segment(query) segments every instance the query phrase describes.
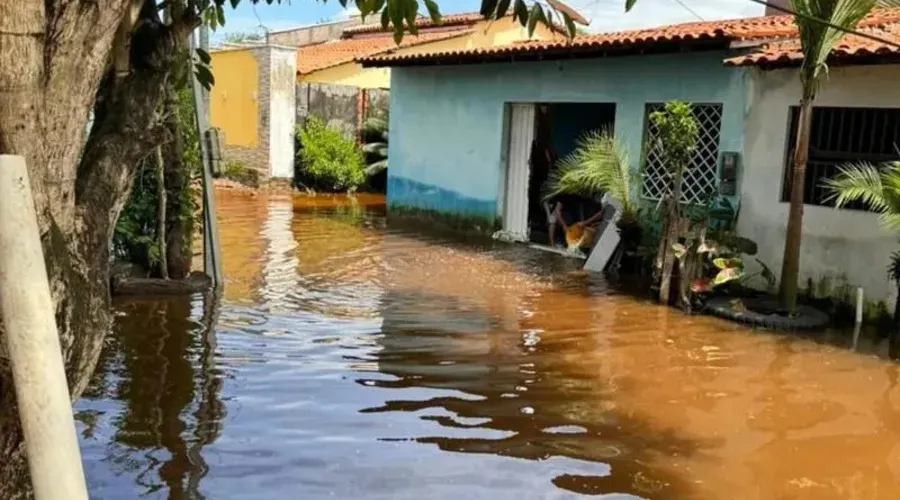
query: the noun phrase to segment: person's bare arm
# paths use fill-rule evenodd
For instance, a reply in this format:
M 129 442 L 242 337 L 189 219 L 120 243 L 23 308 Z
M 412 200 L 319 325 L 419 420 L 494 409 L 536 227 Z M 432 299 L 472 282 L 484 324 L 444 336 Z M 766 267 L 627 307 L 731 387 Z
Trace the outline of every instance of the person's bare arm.
M 594 224 L 600 221 L 602 218 L 604 211 L 604 207 L 603 207 L 594 215 L 585 221 L 585 225 L 589 226 Z
M 558 225 L 559 223 L 565 232 L 568 230 L 568 225 L 567 225 L 562 213 L 562 204 L 559 202 L 557 202 L 554 209 L 554 214 L 556 217 Z

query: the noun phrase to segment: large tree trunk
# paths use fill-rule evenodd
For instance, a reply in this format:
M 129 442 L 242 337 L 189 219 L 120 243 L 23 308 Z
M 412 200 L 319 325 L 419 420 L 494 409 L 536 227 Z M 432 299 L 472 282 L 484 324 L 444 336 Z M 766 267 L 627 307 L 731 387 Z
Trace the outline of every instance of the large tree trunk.
M 804 94 L 800 107 L 798 124 L 796 146 L 793 157 L 793 164 L 790 203 L 781 273 L 780 294 L 781 305 L 792 315 L 796 310 L 799 283 L 800 255 L 804 199 L 805 177 L 811 129 L 812 107 L 812 98 Z
M 163 28 L 156 17 L 156 3 L 150 0 L 109 0 L 99 3 L 94 0 L 0 0 L 0 153 L 22 155 L 27 161 L 72 399 L 77 398 L 87 385 L 97 361 L 110 318 L 108 281 L 109 247 L 115 222 L 129 192 L 138 162 L 166 138 L 156 111 L 162 102 L 164 84 L 174 48 L 196 24 L 194 17 Z M 27 496 L 28 478 L 5 342 L 0 341 L 0 442 L 0 499 Z M 133 31 L 131 57 L 132 69 L 128 74 L 116 74 L 111 66 L 115 35 L 135 5 L 142 7 L 137 28 Z M 95 120 L 88 141 L 84 141 L 86 123 L 96 99 Z

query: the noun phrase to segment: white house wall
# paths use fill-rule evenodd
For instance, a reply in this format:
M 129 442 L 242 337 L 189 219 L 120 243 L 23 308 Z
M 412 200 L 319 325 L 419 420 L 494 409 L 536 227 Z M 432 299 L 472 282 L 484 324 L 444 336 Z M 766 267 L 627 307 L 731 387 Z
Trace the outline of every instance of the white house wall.
M 790 107 L 798 104 L 801 91 L 796 69 L 765 72 L 756 69 L 748 73 L 749 106 L 746 121 L 743 164 L 742 193 L 738 230 L 741 235 L 754 239 L 759 245 L 759 258 L 776 273 L 780 273 L 789 204 L 781 201 L 784 163 Z M 875 214 L 854 210 L 837 210 L 827 207 L 805 205 L 801 257 L 801 287 L 811 279 L 817 284 L 829 283 L 832 290 L 843 283 L 864 287 L 867 300 L 884 300 L 891 309 L 895 290 L 885 275 L 891 252 L 900 249 L 898 235 L 881 230 Z M 815 102 L 817 106 L 866 107 L 900 107 L 900 66 L 890 66 L 831 68 L 829 78 L 823 85 Z
M 270 137 L 269 141 L 270 153 L 270 176 L 275 178 L 293 179 L 296 109 L 296 82 L 297 60 L 296 49 L 272 46 L 270 54 L 271 59 L 269 115 L 270 119 Z

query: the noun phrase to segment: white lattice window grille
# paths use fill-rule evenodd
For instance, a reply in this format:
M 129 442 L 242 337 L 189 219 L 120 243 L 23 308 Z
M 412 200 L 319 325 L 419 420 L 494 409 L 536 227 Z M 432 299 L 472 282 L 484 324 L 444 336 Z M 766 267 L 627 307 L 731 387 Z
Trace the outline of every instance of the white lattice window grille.
M 698 123 L 699 134 L 697 148 L 690 167 L 685 173 L 682 184 L 682 203 L 699 204 L 706 203 L 708 197 L 717 191 L 718 181 L 717 171 L 722 114 L 722 104 L 692 104 L 693 114 Z M 672 192 L 672 180 L 660 158 L 658 148 L 650 147 L 645 150 L 645 169 L 643 181 L 643 197 L 652 200 L 658 200 Z M 647 104 L 645 119 L 646 129 L 646 144 L 653 144 L 657 135 L 656 127 L 649 121 L 649 114 L 664 108 L 664 104 Z

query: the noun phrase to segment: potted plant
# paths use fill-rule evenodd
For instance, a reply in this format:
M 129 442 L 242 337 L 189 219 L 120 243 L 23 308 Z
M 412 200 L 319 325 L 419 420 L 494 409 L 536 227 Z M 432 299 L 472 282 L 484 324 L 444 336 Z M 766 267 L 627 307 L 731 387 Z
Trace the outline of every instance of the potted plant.
M 562 194 L 574 194 L 599 201 L 607 193 L 621 205 L 621 211 L 617 226 L 625 251 L 634 251 L 641 242 L 643 228 L 641 228 L 639 190 L 642 172 L 638 169 L 632 169 L 626 148 L 614 135 L 609 127 L 585 133 L 577 142 L 576 149 L 559 162 L 556 169 L 551 173 L 545 192 L 545 198 L 549 198 Z

